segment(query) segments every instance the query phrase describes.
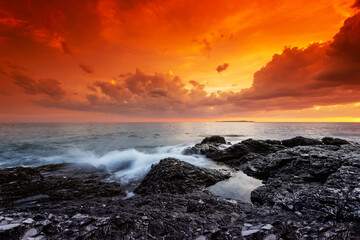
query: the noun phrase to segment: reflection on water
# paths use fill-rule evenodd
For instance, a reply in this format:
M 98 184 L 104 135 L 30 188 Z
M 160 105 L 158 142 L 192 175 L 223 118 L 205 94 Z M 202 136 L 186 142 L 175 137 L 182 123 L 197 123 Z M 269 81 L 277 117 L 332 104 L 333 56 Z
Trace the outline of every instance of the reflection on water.
M 235 199 L 240 200 L 246 202 L 250 202 L 251 192 L 258 187 L 262 185 L 261 183 L 262 181 L 248 176 L 242 172 L 238 171 L 229 179 L 218 183 L 208 188 L 212 193 L 218 196 L 225 198 Z

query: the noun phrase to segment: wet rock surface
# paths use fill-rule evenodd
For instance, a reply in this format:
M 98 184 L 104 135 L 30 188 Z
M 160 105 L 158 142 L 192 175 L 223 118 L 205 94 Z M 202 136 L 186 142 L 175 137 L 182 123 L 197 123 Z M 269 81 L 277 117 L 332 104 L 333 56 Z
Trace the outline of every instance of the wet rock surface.
M 104 170 L 96 168 L 89 164 L 55 164 L 53 165 L 48 165 L 35 168 L 24 168 L 2 169 L 0 172 L 1 185 L 0 183 L 0 202 L 1 206 L 15 206 L 20 204 L 38 202 L 52 202 L 54 201 L 92 198 L 102 196 L 111 196 L 124 195 L 118 183 L 102 181 L 109 175 Z
M 230 145 L 229 144 L 231 143 L 226 142 L 225 138 L 221 136 L 211 136 L 204 139 L 203 139 L 201 143 L 199 143 L 192 147 L 190 147 L 184 150 L 184 154 L 186 155 L 199 154 L 205 154 L 215 152 L 221 150 L 221 146 L 224 144 Z
M 242 164 L 247 161 L 246 156 L 247 154 L 252 153 L 264 155 L 277 151 L 284 148 L 282 145 L 272 141 L 255 140 L 251 139 L 248 139 L 233 145 L 223 150 L 213 151 L 206 152 L 205 155 L 209 158 L 213 160 L 218 162 L 222 162 L 231 166 L 237 166 Z
M 322 138 L 322 142 L 327 145 L 336 145 L 338 146 L 348 144 L 350 143 L 346 140 L 338 138 L 327 137 L 323 137 L 325 138 Z
M 152 166 L 150 171 L 140 185 L 135 189 L 134 193 L 141 194 L 170 193 L 177 193 L 181 194 L 190 192 L 213 185 L 218 182 L 229 178 L 231 173 L 227 172 L 197 167 L 191 164 L 172 158 L 167 158 L 162 160 L 157 164 Z
M 247 140 L 220 151 L 227 155 L 221 161 L 242 170 L 248 175 L 263 179 L 263 185 L 252 192 L 252 204 L 230 199 L 222 199 L 203 189 L 211 183 L 226 178 L 224 173 L 196 167 L 175 159 L 165 159 L 153 167 L 138 188 L 140 194 L 130 198 L 125 198 L 119 184 L 107 182 L 108 173 L 103 169 L 99 169 L 89 165 L 56 164 L 35 168 L 16 168 L 0 170 L 0 239 L 195 239 L 199 240 L 210 239 L 360 239 L 360 144 L 344 142 L 340 139 L 325 139 L 313 141 L 298 138 L 283 145 L 284 141 L 270 140 Z
M 221 136 L 215 136 L 217 135 L 213 136 L 207 137 L 202 140 L 201 144 L 206 144 L 210 143 L 217 144 L 226 144 L 226 142 L 225 138 Z
M 252 192 L 252 202 L 270 206 L 278 205 L 290 211 L 297 212 L 303 216 L 321 221 L 348 221 L 350 220 L 359 221 L 360 199 L 360 149 L 358 145 L 344 145 L 341 149 L 324 146 L 311 147 L 307 146 L 297 147 L 270 154 L 261 159 L 258 159 L 248 163 L 243 166 L 244 172 L 250 175 L 261 176 L 265 179 L 265 184 Z
M 322 143 L 321 141 L 317 139 L 307 138 L 299 136 L 297 136 L 297 137 L 289 139 L 283 140 L 282 143 L 284 146 L 289 147 L 302 146 L 306 146 L 321 145 Z

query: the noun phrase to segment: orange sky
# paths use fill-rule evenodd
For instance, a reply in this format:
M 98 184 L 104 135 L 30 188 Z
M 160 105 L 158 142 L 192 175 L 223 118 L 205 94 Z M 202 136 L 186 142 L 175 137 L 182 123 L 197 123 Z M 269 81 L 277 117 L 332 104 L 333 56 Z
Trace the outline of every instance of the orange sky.
M 303 0 L 246 1 L 242 0 L 202 1 L 178 0 L 169 1 L 157 0 L 92 0 L 86 1 L 58 0 L 0 0 L 0 121 L 6 122 L 19 121 L 203 121 L 243 119 L 261 121 L 360 121 L 360 15 L 358 11 L 360 1 L 330 0 L 307 1 Z

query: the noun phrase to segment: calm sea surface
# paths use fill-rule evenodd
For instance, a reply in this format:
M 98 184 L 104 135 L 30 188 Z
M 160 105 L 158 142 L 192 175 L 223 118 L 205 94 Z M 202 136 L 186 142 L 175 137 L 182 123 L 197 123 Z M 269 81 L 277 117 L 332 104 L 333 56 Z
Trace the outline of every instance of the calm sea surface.
M 338 137 L 353 141 L 360 142 L 360 123 L 257 123 L 235 122 L 205 122 L 200 123 L 0 123 L 0 168 L 18 166 L 36 166 L 45 164 L 65 162 L 87 162 L 97 166 L 103 164 L 114 173 L 111 180 L 117 181 L 126 186 L 135 186 L 149 170 L 151 165 L 166 157 L 173 157 L 200 166 L 214 168 L 227 168 L 217 164 L 201 156 L 188 156 L 182 155 L 182 151 L 187 147 L 201 141 L 204 137 L 212 135 L 222 135 L 230 142 L 235 143 L 248 138 L 259 139 L 282 139 L 300 136 L 319 138 L 326 136 Z M 214 193 L 224 197 L 229 197 L 249 201 L 249 192 L 261 184 L 258 180 L 248 177 L 243 172 L 234 173 L 234 177 L 227 181 L 219 183 L 210 189 Z

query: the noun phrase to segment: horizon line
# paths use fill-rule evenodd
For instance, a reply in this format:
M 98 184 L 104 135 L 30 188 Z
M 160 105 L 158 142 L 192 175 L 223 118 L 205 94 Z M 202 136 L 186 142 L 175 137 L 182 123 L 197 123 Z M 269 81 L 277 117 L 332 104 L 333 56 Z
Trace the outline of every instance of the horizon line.
M 245 120 L 239 121 L 223 121 L 219 120 L 213 121 L 178 121 L 174 120 L 176 121 L 12 121 L 14 122 L 4 121 L 5 122 L 0 121 L 0 124 L 6 124 L 27 123 L 360 123 L 360 121 L 353 122 L 351 121 L 249 121 Z

